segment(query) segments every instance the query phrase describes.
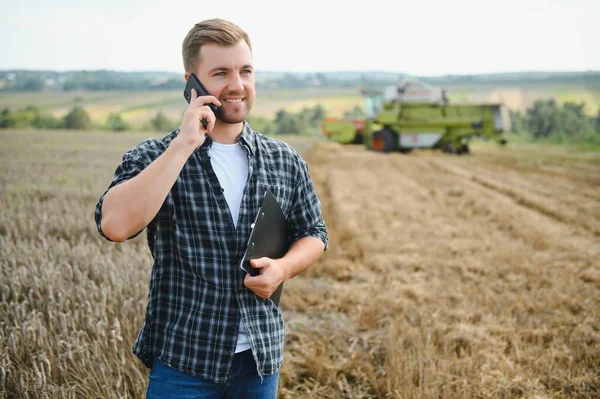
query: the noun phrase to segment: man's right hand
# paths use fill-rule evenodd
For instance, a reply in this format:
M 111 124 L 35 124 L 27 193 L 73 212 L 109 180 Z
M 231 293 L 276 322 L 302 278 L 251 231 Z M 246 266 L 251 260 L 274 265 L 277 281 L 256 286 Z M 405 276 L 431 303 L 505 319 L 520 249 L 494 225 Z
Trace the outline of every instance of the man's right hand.
M 193 150 L 201 146 L 205 140 L 205 134 L 209 132 L 214 128 L 216 117 L 210 108 L 204 104 L 212 103 L 218 106 L 222 106 L 215 96 L 205 96 L 199 97 L 195 89 L 192 89 L 190 103 L 187 109 L 184 113 L 180 131 L 177 139 L 181 140 Z M 207 122 L 207 126 L 205 129 L 201 122 L 205 118 Z

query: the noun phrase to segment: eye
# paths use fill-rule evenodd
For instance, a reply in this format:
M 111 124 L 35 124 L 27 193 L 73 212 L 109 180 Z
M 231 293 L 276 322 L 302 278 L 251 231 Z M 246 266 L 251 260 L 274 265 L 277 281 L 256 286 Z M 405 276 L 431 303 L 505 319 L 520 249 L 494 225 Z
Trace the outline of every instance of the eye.
M 212 76 L 225 76 L 225 72 L 224 71 L 221 71 L 216 73 Z
M 252 74 L 252 70 L 248 69 L 244 69 L 242 72 L 242 73 L 247 74 Z

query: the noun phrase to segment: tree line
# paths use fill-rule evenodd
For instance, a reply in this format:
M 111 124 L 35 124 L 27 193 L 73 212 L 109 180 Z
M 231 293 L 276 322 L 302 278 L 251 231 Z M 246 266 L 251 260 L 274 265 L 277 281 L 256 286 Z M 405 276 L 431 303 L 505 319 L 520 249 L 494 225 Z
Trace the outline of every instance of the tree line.
M 122 118 L 120 114 L 112 114 L 108 116 L 105 126 L 95 126 L 89 114 L 82 106 L 76 105 L 65 115 L 61 118 L 57 118 L 50 114 L 43 111 L 37 106 L 30 105 L 22 109 L 11 111 L 10 107 L 5 107 L 0 113 L 0 128 L 25 128 L 48 129 L 71 129 L 84 130 L 94 128 L 103 128 L 108 130 L 121 131 L 130 129 L 130 125 Z
M 55 117 L 36 106 L 30 105 L 25 108 L 13 111 L 8 106 L 0 112 L 0 128 L 66 129 L 81 130 L 97 129 L 120 132 L 118 131 L 140 130 L 162 132 L 168 132 L 179 126 L 180 120 L 173 120 L 160 110 L 148 122 L 141 126 L 134 126 L 125 120 L 120 113 L 110 113 L 103 124 L 94 122 L 85 108 L 79 105 L 74 106 L 67 114 L 60 118 Z M 305 107 L 296 113 L 280 109 L 276 112 L 275 118 L 253 117 L 248 118 L 248 123 L 256 130 L 267 135 L 318 135 L 320 131 L 320 124 L 326 115 L 323 105 L 318 104 L 313 107 Z
M 543 141 L 555 143 L 587 143 L 600 145 L 600 108 L 595 116 L 589 116 L 584 112 L 585 102 L 578 103 L 566 102 L 561 105 L 554 99 L 536 100 L 524 113 L 517 111 L 510 111 L 511 127 L 512 132 L 532 141 Z

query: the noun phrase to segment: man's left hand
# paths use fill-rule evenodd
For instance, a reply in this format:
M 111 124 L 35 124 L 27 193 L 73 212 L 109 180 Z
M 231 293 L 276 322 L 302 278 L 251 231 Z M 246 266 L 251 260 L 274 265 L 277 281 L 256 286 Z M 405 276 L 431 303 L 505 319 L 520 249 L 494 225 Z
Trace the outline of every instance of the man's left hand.
M 256 276 L 252 276 L 248 273 L 244 280 L 244 285 L 255 293 L 255 294 L 264 299 L 269 298 L 279 286 L 282 283 L 286 280 L 286 272 L 280 263 L 276 260 L 265 257 L 257 259 L 250 260 L 250 265 L 255 268 L 259 269 L 260 274 Z

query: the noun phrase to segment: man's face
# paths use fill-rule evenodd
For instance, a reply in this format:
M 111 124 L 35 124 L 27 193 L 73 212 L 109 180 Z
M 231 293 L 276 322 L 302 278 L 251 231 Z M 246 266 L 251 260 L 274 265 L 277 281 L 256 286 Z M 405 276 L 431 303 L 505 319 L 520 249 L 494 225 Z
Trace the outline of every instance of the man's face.
M 234 46 L 222 46 L 212 43 L 204 44 L 200 51 L 200 61 L 197 66 L 195 72 L 202 84 L 210 94 L 216 97 L 222 103 L 215 117 L 222 122 L 232 124 L 243 122 L 251 110 L 255 96 L 255 81 L 251 50 L 243 39 Z

